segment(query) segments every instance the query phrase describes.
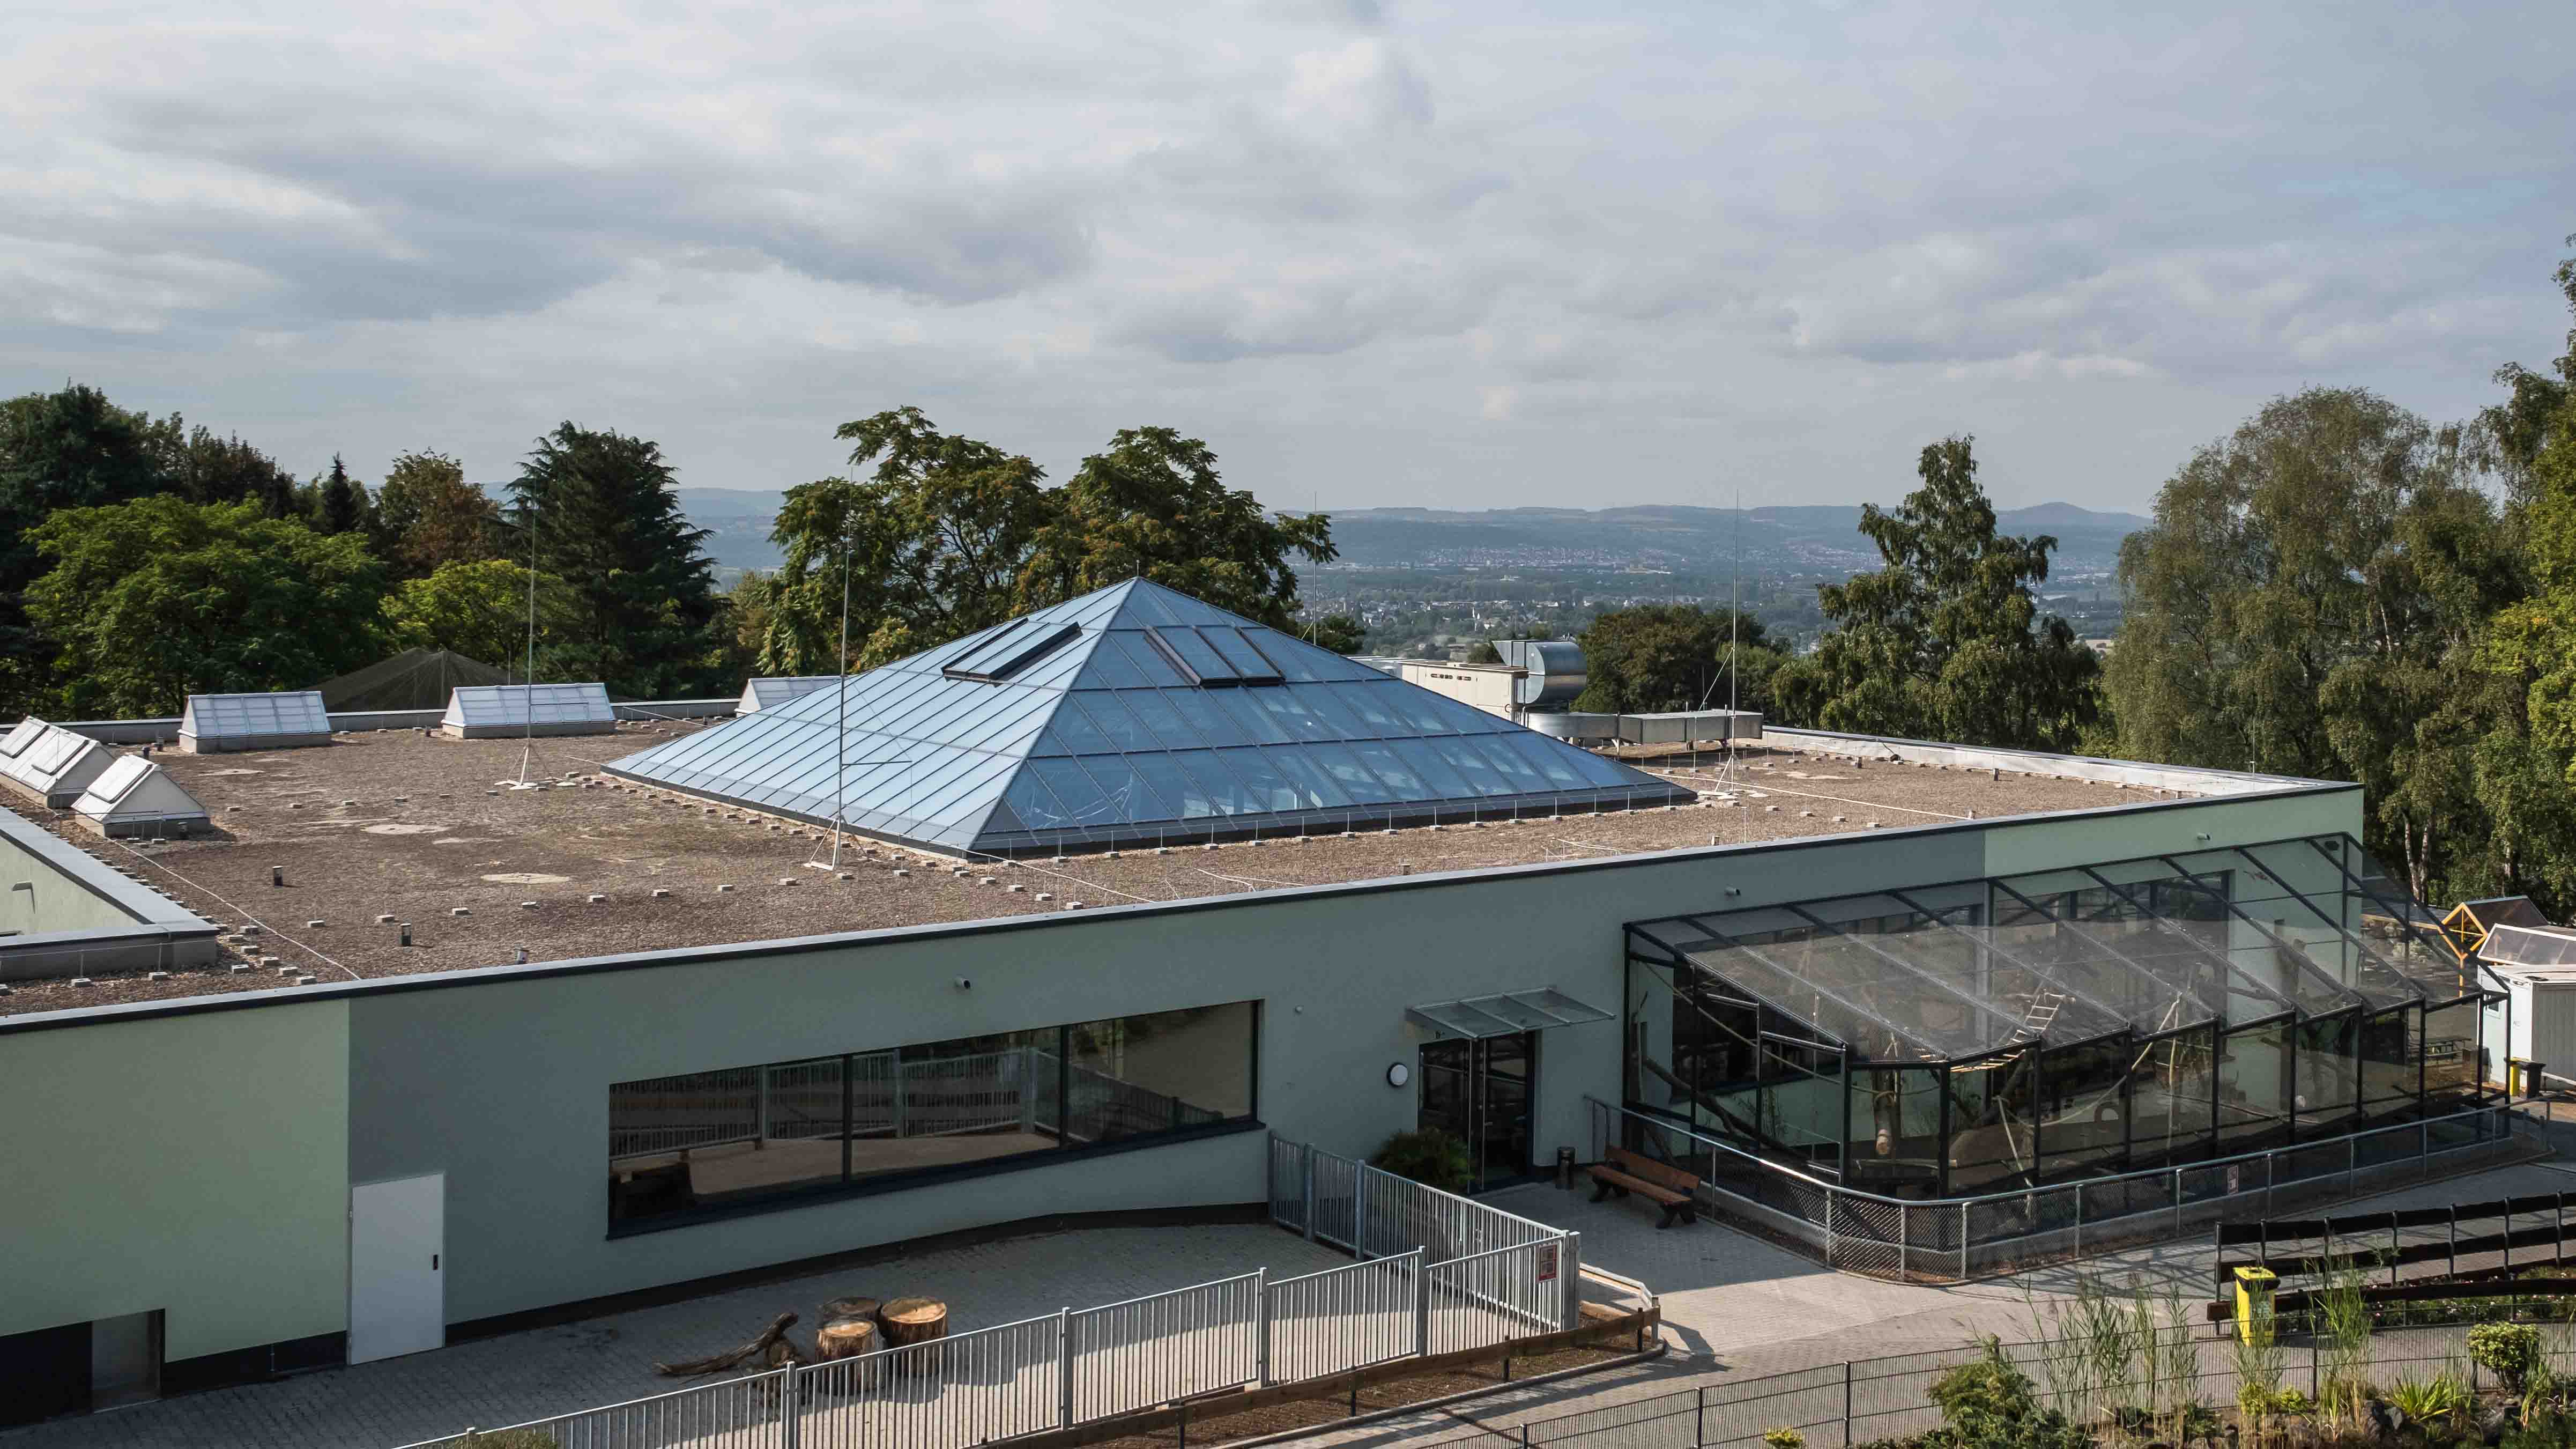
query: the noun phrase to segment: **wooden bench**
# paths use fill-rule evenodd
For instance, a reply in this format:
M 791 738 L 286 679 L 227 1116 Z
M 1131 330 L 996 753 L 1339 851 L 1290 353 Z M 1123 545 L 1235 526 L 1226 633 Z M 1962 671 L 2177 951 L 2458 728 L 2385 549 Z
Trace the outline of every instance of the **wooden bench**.
M 1695 1193 L 1701 1183 L 1697 1176 L 1617 1146 L 1609 1147 L 1605 1160 L 1586 1169 L 1597 1187 L 1591 1200 L 1598 1204 L 1613 1193 L 1624 1199 L 1634 1192 L 1661 1206 L 1662 1214 L 1657 1229 L 1668 1228 L 1678 1221 L 1695 1221 Z

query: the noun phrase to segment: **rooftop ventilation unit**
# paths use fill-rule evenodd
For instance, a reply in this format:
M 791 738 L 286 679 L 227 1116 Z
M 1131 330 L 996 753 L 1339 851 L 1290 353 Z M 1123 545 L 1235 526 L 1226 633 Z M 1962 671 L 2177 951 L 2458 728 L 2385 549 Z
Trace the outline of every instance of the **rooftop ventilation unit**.
M 209 829 L 207 809 L 162 767 L 135 754 L 114 759 L 71 807 L 84 825 L 109 837 L 188 835 Z
M 462 739 L 599 734 L 614 732 L 616 716 L 603 682 L 463 687 L 454 690 L 440 728 L 443 734 Z
M 1533 712 L 1523 715 L 1522 723 L 1532 731 L 1555 738 L 1582 743 L 1614 743 L 1619 741 L 1621 715 L 1600 712 Z
M 755 677 L 747 681 L 736 710 L 736 715 L 746 715 L 779 705 L 834 684 L 841 676 L 818 676 Z
M 328 745 L 332 731 L 324 699 L 320 691 L 237 694 L 190 694 L 179 730 L 180 747 L 188 753 L 204 754 Z
M 1701 741 L 1762 739 L 1761 717 L 1759 713 L 1722 710 L 1703 710 L 1618 715 L 1618 739 L 1630 744 L 1686 744 Z
M 1560 709 L 1582 694 L 1588 683 L 1587 664 L 1579 645 L 1566 641 L 1502 640 L 1496 645 L 1505 665 L 1526 671 L 1515 683 L 1515 704 L 1524 709 Z
M 44 722 L 31 716 L 21 720 L 4 736 L 0 736 L 0 759 L 15 759 L 50 727 Z
M 18 745 L 14 753 L 0 753 L 0 781 L 21 795 L 55 809 L 70 808 L 113 760 L 113 753 L 97 741 L 30 717 L 13 730 L 10 739 Z

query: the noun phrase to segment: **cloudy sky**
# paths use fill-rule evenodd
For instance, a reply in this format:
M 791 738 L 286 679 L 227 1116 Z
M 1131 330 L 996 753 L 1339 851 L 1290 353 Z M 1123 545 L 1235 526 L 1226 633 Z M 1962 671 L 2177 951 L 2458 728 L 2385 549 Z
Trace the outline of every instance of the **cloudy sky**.
M 309 473 L 338 451 L 369 478 L 398 450 L 441 447 L 483 479 L 507 477 L 535 434 L 564 418 L 658 438 L 689 485 L 776 489 L 836 470 L 835 424 L 905 402 L 1065 473 L 1119 427 L 1159 422 L 1210 440 L 1232 479 L 1279 507 L 1852 501 L 1901 495 L 1925 440 L 1971 430 L 1998 501 L 2141 507 L 2180 459 L 2276 394 L 2314 383 L 2367 384 L 2438 420 L 2480 406 L 2499 362 L 2554 358 L 2568 322 L 2547 278 L 2576 225 L 2576 4 L 1968 5 L 1305 0 L 1231 4 L 343 4 L 20 0 L 0 62 L 0 388 L 92 381 L 123 402 L 237 431 Z

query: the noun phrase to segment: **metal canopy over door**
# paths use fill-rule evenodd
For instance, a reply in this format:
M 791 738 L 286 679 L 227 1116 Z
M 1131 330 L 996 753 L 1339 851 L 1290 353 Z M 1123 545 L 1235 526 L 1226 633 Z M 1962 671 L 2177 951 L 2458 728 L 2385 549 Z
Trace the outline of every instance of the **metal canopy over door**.
M 354 1364 L 442 1347 L 444 1343 L 443 1247 L 444 1174 L 430 1175 L 352 1186 L 350 1209 L 350 1295 L 348 1361 Z
M 1482 1191 L 1526 1176 L 1531 1172 L 1532 1108 L 1537 1038 L 1533 1031 L 1469 1039 L 1452 1039 L 1424 1043 L 1420 1055 L 1420 1127 L 1445 1131 L 1467 1143 L 1475 1190 Z

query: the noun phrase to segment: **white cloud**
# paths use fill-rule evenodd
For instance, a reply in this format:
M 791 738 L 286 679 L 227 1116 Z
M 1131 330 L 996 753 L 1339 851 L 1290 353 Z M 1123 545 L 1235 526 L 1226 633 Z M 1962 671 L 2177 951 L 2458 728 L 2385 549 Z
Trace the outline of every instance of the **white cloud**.
M 2576 176 L 2562 141 L 2576 13 L 2505 5 L 2221 7 L 2102 17 L 2032 3 L 1971 18 L 1921 0 L 1820 9 L 1742 7 L 1625 14 L 1506 0 L 1453 13 L 1367 0 L 1266 0 L 1173 10 L 1018 0 L 837 10 L 667 10 L 592 0 L 358 11 L 306 1 L 32 0 L 0 65 L 0 389 L 94 380 L 124 400 L 242 430 L 306 470 L 340 450 L 364 470 L 406 447 L 444 446 L 498 477 L 538 430 L 567 416 L 655 434 L 694 484 L 781 487 L 834 465 L 836 422 L 907 401 L 1064 470 L 1120 426 L 1164 422 L 1211 440 L 1233 480 L 1296 504 L 1565 502 L 1699 500 L 1718 461 L 1754 503 L 1892 495 L 1928 436 L 1975 430 L 1999 496 L 2134 507 L 2187 451 L 2281 391 L 2314 382 L 2363 382 L 2439 418 L 2485 402 L 2496 363 L 2553 357 L 2565 325 L 2548 285 Z

